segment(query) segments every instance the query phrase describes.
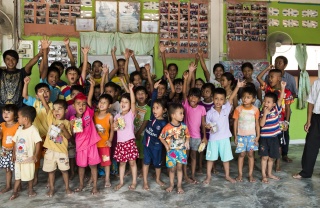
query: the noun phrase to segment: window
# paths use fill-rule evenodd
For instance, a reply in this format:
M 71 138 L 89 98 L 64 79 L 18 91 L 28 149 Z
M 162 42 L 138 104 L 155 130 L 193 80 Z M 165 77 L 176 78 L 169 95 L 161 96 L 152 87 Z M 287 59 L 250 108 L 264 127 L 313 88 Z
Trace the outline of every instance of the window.
M 298 64 L 295 57 L 295 53 L 296 47 L 295 45 L 291 46 L 285 45 L 283 45 L 279 48 L 277 48 L 277 51 L 272 58 L 272 63 L 275 63 L 275 60 L 277 56 L 285 56 L 288 60 L 288 64 L 285 70 L 292 71 L 297 71 L 298 69 Z M 307 62 L 306 68 L 311 76 L 315 76 L 318 74 L 312 75 L 310 74 L 311 70 L 315 70 L 318 71 L 318 64 L 320 64 L 320 46 L 312 45 L 308 45 L 307 48 L 308 57 Z M 279 51 L 287 51 L 285 52 L 279 53 Z

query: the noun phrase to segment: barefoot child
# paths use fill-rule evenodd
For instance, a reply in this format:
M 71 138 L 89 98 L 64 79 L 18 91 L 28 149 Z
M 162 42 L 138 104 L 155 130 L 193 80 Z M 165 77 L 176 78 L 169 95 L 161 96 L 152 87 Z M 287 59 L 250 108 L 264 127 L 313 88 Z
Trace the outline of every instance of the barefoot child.
M 0 126 L 0 139 L 2 139 L 2 151 L 0 157 L 0 168 L 2 168 L 6 170 L 6 187 L 1 190 L 0 193 L 1 194 L 8 192 L 11 188 L 12 175 L 12 171 L 14 171 L 14 163 L 12 160 L 14 144 L 12 141 L 12 139 L 16 132 L 19 126 L 19 122 L 16 122 L 18 109 L 16 105 L 12 104 L 6 104 L 2 109 L 2 116 L 5 122 L 1 123 Z
M 184 109 L 182 105 L 176 103 L 172 103 L 169 108 L 169 113 L 170 122 L 163 128 L 159 137 L 160 140 L 165 147 L 167 152 L 166 159 L 166 165 L 169 169 L 169 173 L 170 183 L 169 187 L 165 190 L 168 192 L 172 192 L 174 185 L 175 172 L 177 171 L 177 180 L 178 178 L 177 187 L 177 193 L 180 194 L 184 193 L 184 190 L 182 188 L 182 180 L 183 174 L 182 167 L 187 164 L 187 157 L 186 150 L 189 149 L 189 142 L 190 136 L 189 131 L 187 125 L 183 123 L 184 115 Z
M 211 180 L 211 172 L 212 166 L 214 161 L 218 160 L 219 155 L 224 166 L 225 175 L 225 179 L 232 183 L 236 182 L 229 174 L 229 162 L 233 159 L 230 141 L 231 134 L 229 126 L 229 115 L 231 111 L 232 107 L 232 102 L 238 91 L 240 87 L 244 87 L 244 82 L 238 82 L 236 87 L 229 98 L 226 103 L 226 90 L 221 88 L 217 88 L 214 90 L 213 97 L 214 106 L 208 112 L 206 118 L 207 128 L 211 130 L 209 140 L 207 147 L 206 157 L 207 161 L 207 174 L 204 184 L 209 184 Z
M 100 167 L 104 167 L 105 175 L 105 187 L 111 187 L 110 178 L 110 170 L 111 162 L 110 147 L 112 146 L 112 142 L 114 134 L 113 120 L 113 116 L 111 113 L 107 112 L 111 105 L 113 101 L 111 95 L 107 94 L 102 94 L 99 98 L 98 107 L 99 111 L 95 113 L 94 120 L 95 125 L 99 135 L 101 139 L 97 144 L 99 155 L 101 160 Z
M 74 191 L 78 192 L 82 191 L 84 187 L 84 179 L 85 169 L 88 165 L 91 170 L 91 176 L 93 180 L 93 187 L 91 191 L 92 195 L 98 194 L 97 183 L 97 165 L 101 162 L 98 151 L 97 146 L 97 142 L 101 139 L 97 132 L 93 121 L 94 111 L 91 107 L 91 100 L 89 97 L 93 97 L 94 85 L 94 81 L 91 77 L 90 82 L 90 87 L 89 94 L 88 99 L 84 94 L 82 93 L 77 94 L 74 99 L 74 106 L 76 111 L 75 115 L 71 117 L 71 123 L 73 127 L 73 133 L 75 134 L 76 152 L 76 162 L 79 167 L 79 187 Z
M 282 112 L 281 105 L 284 97 L 285 91 L 286 82 L 281 81 L 281 93 L 279 98 L 275 93 L 269 92 L 265 94 L 263 105 L 263 111 L 261 112 L 260 123 L 261 129 L 259 149 L 259 155 L 262 156 L 261 162 L 262 180 L 263 183 L 269 183 L 268 178 L 273 178 L 271 179 L 279 180 L 280 178 L 272 174 L 273 160 L 280 158 L 279 149 L 279 142 L 278 138 L 281 132 L 279 125 L 279 116 Z
M 33 189 L 33 181 L 35 173 L 35 164 L 38 159 L 37 157 L 40 153 L 40 143 L 42 140 L 36 127 L 32 124 L 35 118 L 37 113 L 35 108 L 30 106 L 26 106 L 19 109 L 18 114 L 18 122 L 20 126 L 17 131 L 12 140 L 15 144 L 13 151 L 13 158 L 12 158 L 15 163 L 15 182 L 13 191 L 10 201 L 18 197 L 18 190 L 21 184 L 21 181 L 28 181 L 28 194 L 30 198 L 36 196 L 36 193 Z
M 128 189 L 135 190 L 137 183 L 137 170 L 136 159 L 140 156 L 135 142 L 134 127 L 134 120 L 136 113 L 136 107 L 135 98 L 133 90 L 134 85 L 130 83 L 129 88 L 130 94 L 126 93 L 122 95 L 120 101 L 121 113 L 117 114 L 114 119 L 114 127 L 117 132 L 117 143 L 115 151 L 114 157 L 120 164 L 119 170 L 120 174 L 120 182 L 115 188 L 115 190 L 119 190 L 123 186 L 126 164 L 129 160 L 132 176 L 132 182 Z
M 167 120 L 163 118 L 163 114 L 167 111 L 167 105 L 166 100 L 162 99 L 157 99 L 157 90 L 160 80 L 154 85 L 154 92 L 152 95 L 152 99 L 151 103 L 152 109 L 152 113 L 150 119 L 147 124 L 144 135 L 143 142 L 143 150 L 144 154 L 143 163 L 143 190 L 149 190 L 149 187 L 147 179 L 150 164 L 152 163 L 155 169 L 156 175 L 156 183 L 161 186 L 165 185 L 160 178 L 161 173 L 162 157 L 162 144 L 159 140 L 159 136 L 163 128 L 167 124 Z
M 48 172 L 49 178 L 49 190 L 46 196 L 49 197 L 53 197 L 55 188 L 54 184 L 55 182 L 55 171 L 57 168 L 61 171 L 65 186 L 65 190 L 67 195 L 74 193 L 69 189 L 69 178 L 68 171 L 70 168 L 69 164 L 68 151 L 68 142 L 71 138 L 71 129 L 70 122 L 65 119 L 65 115 L 67 108 L 67 102 L 64 100 L 56 100 L 53 104 L 53 110 L 50 109 L 48 105 L 43 96 L 40 93 L 40 99 L 46 109 L 47 113 L 47 119 L 49 126 L 49 130 L 43 146 L 47 149 L 44 156 L 43 171 Z
M 242 101 L 242 105 L 238 106 L 235 110 L 233 115 L 234 121 L 234 127 L 235 143 L 237 146 L 235 153 L 240 153 L 238 159 L 238 177 L 235 179 L 239 182 L 242 182 L 242 173 L 244 158 L 247 154 L 248 158 L 249 172 L 249 182 L 255 182 L 255 179 L 253 178 L 254 160 L 254 151 L 258 151 L 258 143 L 260 135 L 259 114 L 259 109 L 253 105 L 256 95 L 256 89 L 249 87 L 245 87 L 242 91 L 241 97 Z

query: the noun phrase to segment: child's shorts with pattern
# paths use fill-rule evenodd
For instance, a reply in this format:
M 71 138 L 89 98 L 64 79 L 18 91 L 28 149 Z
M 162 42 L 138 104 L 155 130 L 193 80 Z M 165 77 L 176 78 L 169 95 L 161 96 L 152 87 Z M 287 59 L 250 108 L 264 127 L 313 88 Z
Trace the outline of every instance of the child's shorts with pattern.
M 172 149 L 168 152 L 167 151 L 166 160 L 166 165 L 168 168 L 172 168 L 176 166 L 177 163 L 186 164 L 187 164 L 187 159 L 186 150 L 184 149 L 180 150 Z
M 238 143 L 236 148 L 235 153 L 240 153 L 244 152 L 257 151 L 259 146 L 255 145 L 254 139 L 257 137 L 255 135 L 243 136 L 237 135 Z

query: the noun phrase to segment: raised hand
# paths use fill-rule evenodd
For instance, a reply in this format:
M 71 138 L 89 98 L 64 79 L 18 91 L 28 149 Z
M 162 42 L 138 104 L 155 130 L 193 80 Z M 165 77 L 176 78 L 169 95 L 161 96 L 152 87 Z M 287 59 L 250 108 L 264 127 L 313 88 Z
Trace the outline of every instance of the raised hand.
M 129 59 L 130 57 L 129 49 L 127 48 L 126 47 L 124 54 L 125 59 Z
M 168 70 L 164 70 L 164 74 L 168 81 L 170 78 L 170 76 Z
M 184 80 L 186 80 L 187 79 L 189 75 L 189 71 L 184 71 L 183 76 Z
M 102 65 L 102 70 L 103 74 L 109 74 L 109 67 L 105 64 Z
M 89 82 L 91 86 L 95 86 L 95 82 L 93 78 L 91 76 L 88 81 Z
M 281 89 L 285 89 L 286 85 L 286 82 L 285 81 L 281 81 Z
M 90 47 L 88 46 L 83 47 L 81 49 L 82 53 L 86 55 L 86 53 L 87 55 L 90 50 Z
M 150 64 L 148 63 L 146 64 L 144 65 L 146 66 L 144 66 L 147 72 L 150 72 L 151 68 Z
M 130 91 L 133 91 L 134 85 L 131 83 L 129 83 L 128 86 Z
M 166 51 L 166 47 L 162 42 L 159 47 L 161 53 L 164 53 Z
M 111 49 L 111 53 L 115 53 L 117 49 L 117 47 L 115 46 Z
M 189 65 L 188 70 L 189 68 L 189 72 L 194 72 L 197 67 L 194 62 L 191 62 Z
M 158 89 L 159 85 L 161 81 L 161 79 L 157 81 L 154 85 L 154 89 Z
M 243 81 L 238 80 L 237 85 L 237 87 L 242 88 L 240 87 L 245 87 L 246 83 L 244 79 Z
M 25 84 L 29 84 L 29 83 L 31 79 L 29 76 L 27 76 L 24 78 L 24 82 Z
M 71 40 L 67 37 L 65 37 L 63 41 L 65 45 L 69 45 L 70 41 Z
M 270 112 L 270 110 L 266 107 L 264 107 L 263 110 L 264 115 L 268 115 Z
M 44 35 L 41 41 L 40 39 L 41 45 L 41 49 L 45 49 L 49 48 L 50 45 L 52 41 L 49 41 L 49 37 L 45 36 Z

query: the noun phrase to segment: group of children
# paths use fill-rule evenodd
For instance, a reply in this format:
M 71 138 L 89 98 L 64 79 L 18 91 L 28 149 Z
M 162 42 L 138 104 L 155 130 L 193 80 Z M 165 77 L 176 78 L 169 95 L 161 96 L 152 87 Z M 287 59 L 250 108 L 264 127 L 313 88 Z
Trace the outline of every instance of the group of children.
M 50 42 L 47 37 L 41 41 L 42 59 L 40 66 L 40 83 L 35 86 L 35 99 L 28 94 L 29 76 L 24 78 L 22 95 L 25 106 L 18 109 L 15 104 L 7 104 L 1 109 L 4 121 L 1 125 L 2 152 L 0 158 L 0 167 L 6 169 L 6 186 L 0 193 L 5 193 L 11 189 L 12 174 L 14 171 L 15 181 L 11 200 L 18 197 L 21 181 L 28 181 L 28 195 L 36 196 L 33 187 L 37 182 L 37 174 L 40 166 L 39 162 L 43 155 L 43 171 L 48 173 L 48 191 L 47 196 L 52 197 L 55 192 L 55 172 L 57 168 L 61 171 L 65 186 L 66 195 L 74 193 L 69 186 L 69 180 L 75 176 L 75 166 L 78 167 L 79 185 L 75 192 L 81 192 L 85 185 L 85 171 L 88 166 L 92 172 L 88 183 L 92 183 L 92 194 L 98 194 L 97 180 L 99 171 L 105 172 L 105 187 L 111 187 L 110 174 L 119 174 L 119 183 L 114 187 L 117 191 L 123 186 L 127 162 L 133 179 L 128 189 L 133 190 L 137 187 L 137 174 L 141 171 L 143 179 L 143 189 L 149 190 L 148 173 L 151 164 L 155 169 L 155 181 L 161 186 L 165 185 L 160 176 L 163 163 L 167 166 L 170 183 L 166 191 L 171 192 L 174 188 L 175 173 L 177 173 L 177 193 L 183 193 L 182 183 L 183 179 L 189 183 L 198 183 L 196 176 L 197 162 L 199 173 L 203 168 L 202 164 L 204 153 L 207 161 L 207 175 L 204 184 L 210 184 L 211 173 L 215 171 L 215 161 L 222 160 L 225 179 L 233 183 L 242 181 L 244 157 L 248 155 L 249 173 L 249 182 L 256 182 L 253 176 L 254 162 L 254 152 L 258 150 L 261 157 L 262 182 L 268 183 L 268 178 L 280 179 L 272 173 L 274 159 L 280 159 L 281 147 L 285 141 L 282 133 L 288 130 L 290 105 L 293 101 L 293 96 L 282 79 L 283 71 L 270 66 L 258 75 L 258 82 L 252 79 L 253 66 L 249 63 L 244 63 L 242 69 L 244 76 L 243 81 L 236 81 L 231 72 L 225 72 L 222 64 L 216 64 L 213 69 L 215 77 L 211 77 L 205 65 L 201 51 L 197 54 L 195 62 L 191 63 L 181 78 L 177 78 L 178 68 L 176 64 L 166 64 L 165 46 L 159 45 L 163 63 L 163 76 L 157 80 L 151 73 L 149 63 L 140 68 L 134 56 L 134 52 L 128 49 L 124 53 L 125 59 L 115 59 L 116 47 L 111 50 L 114 66 L 112 71 L 99 61 L 88 63 L 88 47 L 82 48 L 83 62 L 79 68 L 72 66 L 65 70 L 67 83 L 59 79 L 64 71 L 62 63 L 56 62 L 47 67 Z M 234 179 L 229 173 L 229 163 L 233 158 L 230 140 L 233 134 L 237 146 L 239 175 Z M 199 61 L 204 72 L 206 81 L 196 77 L 197 65 Z M 128 75 L 128 64 L 131 57 L 137 70 Z M 191 176 L 188 175 L 187 162 L 191 162 Z M 269 71 L 266 83 L 261 77 Z M 261 88 L 265 91 L 263 102 Z M 65 43 L 68 49 L 69 42 L 66 38 Z M 4 54 L 4 58 L 11 55 Z

